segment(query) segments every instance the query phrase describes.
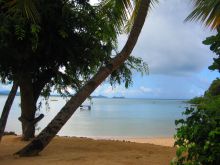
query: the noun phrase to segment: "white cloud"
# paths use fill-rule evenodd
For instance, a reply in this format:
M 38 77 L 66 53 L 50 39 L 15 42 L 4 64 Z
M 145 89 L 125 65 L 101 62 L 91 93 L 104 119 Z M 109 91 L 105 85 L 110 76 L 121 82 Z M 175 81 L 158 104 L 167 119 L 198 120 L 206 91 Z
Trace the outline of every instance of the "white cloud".
M 140 36 L 137 44 L 132 54 L 133 55 L 141 57 L 147 62 L 149 66 L 150 74 L 178 75 L 179 76 L 192 75 L 199 72 L 205 68 L 211 63 L 213 54 L 209 50 L 208 46 L 203 45 L 202 42 L 205 38 L 211 35 L 211 32 L 204 28 L 202 28 L 201 24 L 188 22 L 184 24 L 184 20 L 191 11 L 191 6 L 189 5 L 189 1 L 175 0 L 162 0 L 156 7 L 152 9 L 146 21 Z M 120 49 L 126 41 L 126 36 L 124 35 L 119 37 Z

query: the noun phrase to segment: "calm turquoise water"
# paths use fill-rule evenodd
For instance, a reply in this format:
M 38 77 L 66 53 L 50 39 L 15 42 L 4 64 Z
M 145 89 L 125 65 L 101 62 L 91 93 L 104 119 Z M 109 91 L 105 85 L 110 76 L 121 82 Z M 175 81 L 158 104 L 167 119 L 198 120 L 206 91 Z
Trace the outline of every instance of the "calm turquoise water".
M 116 136 L 139 137 L 172 136 L 175 132 L 175 125 L 174 123 L 175 119 L 182 118 L 182 113 L 188 105 L 182 100 L 158 100 L 136 99 L 92 99 L 92 104 L 91 111 L 78 109 L 75 113 L 62 129 L 59 133 L 59 135 L 72 136 Z M 45 108 L 44 103 L 40 113 L 46 114 L 42 121 L 36 126 L 41 130 L 46 126 L 62 107 L 66 102 L 64 99 L 56 97 L 52 97 L 49 102 L 50 104 L 50 109 Z M 21 126 L 18 118 L 20 115 L 20 107 L 19 109 L 20 98 L 16 97 L 11 111 L 9 117 L 8 122 L 6 128 L 7 131 L 14 131 L 18 134 L 21 134 Z M 5 96 L 0 96 L 1 111 L 3 106 L 6 99 Z M 88 101 L 84 103 L 84 104 L 88 104 Z

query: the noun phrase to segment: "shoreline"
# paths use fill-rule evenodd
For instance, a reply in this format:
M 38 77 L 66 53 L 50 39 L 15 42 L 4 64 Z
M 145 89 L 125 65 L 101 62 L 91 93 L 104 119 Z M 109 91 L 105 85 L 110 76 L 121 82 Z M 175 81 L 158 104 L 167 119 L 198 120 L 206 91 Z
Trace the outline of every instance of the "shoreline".
M 164 137 L 162 136 L 156 137 L 158 136 L 152 137 L 135 137 L 119 136 L 84 136 L 74 136 L 72 137 L 81 138 L 86 138 L 96 140 L 103 140 L 118 141 L 127 142 L 142 143 L 158 145 L 162 146 L 173 147 L 175 141 L 173 137 L 165 136 Z M 60 136 L 58 137 L 62 137 L 64 136 Z M 71 139 L 71 136 L 70 137 Z
M 174 137 L 168 136 L 148 136 L 144 137 L 138 136 L 70 136 L 60 135 L 56 135 L 56 137 L 65 138 L 80 138 L 96 140 L 104 140 L 115 141 L 128 142 L 141 143 L 152 144 L 157 145 L 170 147 L 174 147 L 174 143 L 175 143 Z M 14 136 L 21 137 L 21 135 L 13 134 Z M 10 135 L 3 135 L 6 136 L 13 136 L 9 134 Z

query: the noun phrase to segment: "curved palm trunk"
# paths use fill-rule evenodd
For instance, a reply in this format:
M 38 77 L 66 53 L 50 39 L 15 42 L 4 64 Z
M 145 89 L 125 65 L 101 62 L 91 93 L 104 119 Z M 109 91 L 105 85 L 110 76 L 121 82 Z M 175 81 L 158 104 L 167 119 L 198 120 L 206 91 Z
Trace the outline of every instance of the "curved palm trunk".
M 89 81 L 72 97 L 55 117 L 48 125 L 35 139 L 22 149 L 16 153 L 14 153 L 20 156 L 32 156 L 36 155 L 45 148 L 52 139 L 58 132 L 68 120 L 76 110 L 83 102 L 101 83 L 116 69 L 126 60 L 132 51 L 137 41 L 142 28 L 144 24 L 147 13 L 149 8 L 150 2 L 150 0 L 142 0 L 140 6 L 137 16 L 130 34 L 128 38 L 127 42 L 121 52 L 114 58 L 112 60 L 106 67 L 102 67 L 94 77 Z
M 12 105 L 17 92 L 18 86 L 19 85 L 15 82 L 14 82 L 10 92 L 4 106 L 0 120 L 0 142 L 4 133 L 5 128 L 7 121 L 8 116 Z

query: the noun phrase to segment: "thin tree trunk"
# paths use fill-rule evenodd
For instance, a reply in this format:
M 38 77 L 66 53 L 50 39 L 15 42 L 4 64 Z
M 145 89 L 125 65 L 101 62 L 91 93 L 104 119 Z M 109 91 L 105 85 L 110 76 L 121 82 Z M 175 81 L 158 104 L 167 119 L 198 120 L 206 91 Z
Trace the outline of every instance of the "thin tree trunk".
M 130 34 L 128 38 L 127 42 L 121 52 L 114 58 L 112 60 L 106 67 L 102 67 L 95 76 L 82 87 L 80 91 L 75 94 L 66 104 L 50 123 L 47 126 L 35 139 L 22 149 L 19 151 L 14 154 L 16 154 L 20 156 L 32 156 L 36 155 L 45 148 L 52 139 L 58 132 L 68 120 L 76 110 L 83 102 L 104 80 L 128 58 L 132 51 L 137 41 L 142 28 L 144 24 L 147 13 L 149 8 L 150 2 L 150 0 L 142 0 L 140 6 L 138 13 Z
M 4 133 L 5 128 L 7 121 L 9 113 L 15 97 L 17 92 L 18 86 L 19 85 L 15 82 L 14 82 L 10 92 L 4 106 L 1 117 L 0 122 L 0 142 Z

